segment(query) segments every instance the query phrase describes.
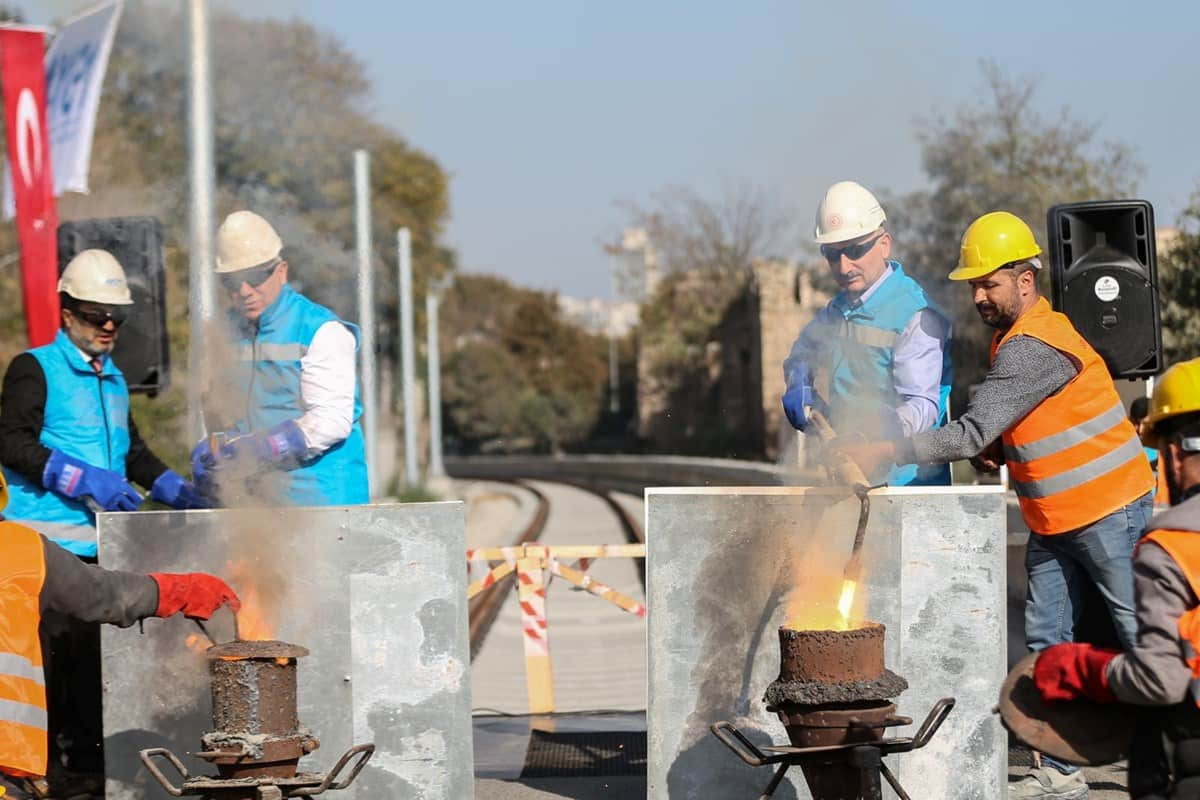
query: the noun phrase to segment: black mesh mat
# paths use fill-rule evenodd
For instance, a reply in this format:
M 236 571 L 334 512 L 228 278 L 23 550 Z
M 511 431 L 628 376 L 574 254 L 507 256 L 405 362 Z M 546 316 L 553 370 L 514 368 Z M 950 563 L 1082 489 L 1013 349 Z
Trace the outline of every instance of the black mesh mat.
M 627 732 L 549 733 L 534 729 L 531 735 L 521 778 L 645 775 L 647 767 L 647 732 Z

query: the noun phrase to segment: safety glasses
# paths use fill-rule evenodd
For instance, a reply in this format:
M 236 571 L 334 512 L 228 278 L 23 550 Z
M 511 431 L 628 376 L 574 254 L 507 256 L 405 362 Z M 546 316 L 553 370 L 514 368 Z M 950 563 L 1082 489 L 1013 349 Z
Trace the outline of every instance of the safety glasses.
M 867 254 L 885 234 L 881 234 L 872 239 L 862 242 L 841 246 L 826 244 L 820 247 L 821 253 L 830 264 L 839 264 L 843 255 L 851 261 L 857 261 Z
M 108 309 L 69 309 L 71 313 L 88 324 L 98 329 L 103 328 L 110 320 L 115 328 L 119 328 L 128 318 L 128 310 L 121 307 L 115 307 Z
M 244 283 L 255 289 L 270 278 L 281 262 L 276 260 L 265 265 L 217 275 L 222 287 L 228 292 L 237 292 Z

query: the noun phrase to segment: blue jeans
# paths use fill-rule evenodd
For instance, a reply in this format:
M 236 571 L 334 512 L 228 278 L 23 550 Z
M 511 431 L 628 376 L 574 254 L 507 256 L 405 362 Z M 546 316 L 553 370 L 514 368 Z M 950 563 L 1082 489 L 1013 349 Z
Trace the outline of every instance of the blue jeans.
M 1081 603 L 1087 580 L 1095 584 L 1109 609 L 1118 636 L 1124 649 L 1132 649 L 1136 634 L 1132 564 L 1133 550 L 1152 514 L 1152 493 L 1147 494 L 1090 525 L 1071 532 L 1047 536 L 1031 534 L 1026 553 L 1028 588 L 1025 612 L 1025 631 L 1028 649 L 1037 651 L 1057 643 L 1073 641 L 1075 627 L 1083 611 Z
M 1153 512 L 1153 494 L 1147 494 L 1090 525 L 1075 531 L 1049 536 L 1031 534 L 1026 555 L 1028 586 L 1025 615 L 1025 630 L 1028 649 L 1037 651 L 1057 643 L 1073 641 L 1075 627 L 1083 611 L 1081 603 L 1087 579 L 1095 584 L 1110 610 L 1119 639 L 1125 649 L 1132 649 L 1136 635 L 1132 565 L 1133 550 Z M 1042 754 L 1042 764 L 1070 775 L 1079 769 Z

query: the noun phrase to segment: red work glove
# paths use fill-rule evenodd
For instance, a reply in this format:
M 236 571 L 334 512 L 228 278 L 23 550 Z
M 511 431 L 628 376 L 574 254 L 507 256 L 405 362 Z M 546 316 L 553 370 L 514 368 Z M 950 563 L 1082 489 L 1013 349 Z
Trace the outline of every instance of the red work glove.
M 1112 703 L 1117 701 L 1108 684 L 1107 669 L 1110 662 L 1118 655 L 1118 651 L 1098 648 L 1082 643 L 1065 643 L 1051 646 L 1040 653 L 1034 667 L 1034 682 L 1044 702 L 1058 702 L 1084 698 L 1103 703 Z
M 155 616 L 165 618 L 182 611 L 187 618 L 206 620 L 222 605 L 227 603 L 235 613 L 241 608 L 241 602 L 234 590 L 218 577 L 202 573 L 172 574 L 157 573 L 150 576 L 157 583 L 159 590 L 159 601 Z

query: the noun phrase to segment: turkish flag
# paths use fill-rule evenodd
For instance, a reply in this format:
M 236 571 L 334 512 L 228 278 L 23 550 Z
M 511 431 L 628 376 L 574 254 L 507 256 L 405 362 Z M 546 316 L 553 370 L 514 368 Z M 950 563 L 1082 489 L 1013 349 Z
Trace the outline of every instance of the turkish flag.
M 53 340 L 59 327 L 57 248 L 57 215 L 54 195 L 49 130 L 47 123 L 43 33 L 39 30 L 0 27 L 0 78 L 3 88 L 10 171 L 14 191 L 27 333 L 30 346 L 40 346 Z

